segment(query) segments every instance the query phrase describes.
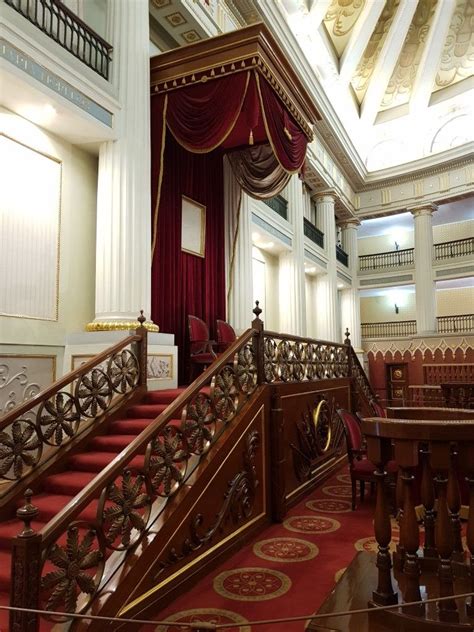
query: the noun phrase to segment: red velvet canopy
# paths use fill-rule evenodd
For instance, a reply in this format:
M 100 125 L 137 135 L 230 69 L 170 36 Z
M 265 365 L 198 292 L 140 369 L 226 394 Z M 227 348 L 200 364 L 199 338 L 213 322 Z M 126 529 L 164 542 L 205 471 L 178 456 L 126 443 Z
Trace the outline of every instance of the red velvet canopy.
M 152 318 L 165 331 L 174 332 L 180 352 L 180 366 L 183 367 L 186 314 L 192 314 L 206 320 L 212 332 L 217 318 L 225 320 L 225 272 L 222 156 L 228 150 L 263 143 L 269 143 L 282 172 L 297 173 L 303 166 L 307 143 L 311 138 L 311 116 L 314 112 L 302 96 L 301 86 L 283 61 L 276 60 L 270 36 L 262 24 L 241 31 L 241 37 L 233 33 L 162 55 L 152 60 L 152 97 L 151 101 L 153 238 L 152 271 Z M 206 238 L 204 259 L 181 251 L 181 202 L 183 194 L 206 207 Z M 239 46 L 245 46 L 245 55 L 237 56 Z M 190 53 L 200 48 L 198 62 Z M 293 100 L 289 86 L 299 91 Z

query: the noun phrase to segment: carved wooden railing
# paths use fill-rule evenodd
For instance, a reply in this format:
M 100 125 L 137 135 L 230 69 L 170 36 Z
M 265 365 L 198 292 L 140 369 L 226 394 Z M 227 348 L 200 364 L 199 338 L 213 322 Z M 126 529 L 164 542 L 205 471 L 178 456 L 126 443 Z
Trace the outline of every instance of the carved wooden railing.
M 138 389 L 146 390 L 147 352 L 147 331 L 141 324 L 134 334 L 105 350 L 33 397 L 11 410 L 0 421 L 0 499 L 16 485 L 20 483 L 32 473 L 37 474 L 43 466 L 92 425 L 100 424 L 105 417 L 128 401 Z M 141 313 L 140 324 L 146 320 Z
M 424 364 L 423 366 L 424 380 L 427 385 L 440 385 L 441 383 L 452 382 L 474 382 L 474 363 L 446 363 L 444 364 Z
M 384 606 L 402 601 L 417 601 L 421 599 L 421 582 L 430 593 L 426 597 L 449 597 L 457 593 L 474 592 L 474 420 L 459 419 L 391 419 L 369 418 L 362 421 L 362 430 L 367 439 L 368 457 L 376 466 L 377 486 L 377 501 L 374 526 L 378 549 L 377 559 L 378 585 L 373 594 L 373 603 Z M 434 629 L 441 630 L 440 622 L 457 622 L 461 629 L 471 630 L 474 623 L 474 603 L 472 599 L 467 602 L 454 599 L 438 602 L 438 613 L 431 612 L 429 618 Z M 388 504 L 385 493 L 386 464 L 394 458 L 399 467 L 397 490 L 397 503 L 400 509 L 400 534 L 396 553 L 390 554 L 392 531 Z M 469 488 L 469 512 L 466 542 L 469 562 L 465 564 L 465 554 L 461 536 L 461 524 L 459 514 L 461 503 L 459 481 L 465 480 Z M 415 508 L 415 473 L 421 471 L 421 501 L 424 507 L 424 539 L 422 552 L 420 548 L 420 529 Z M 407 615 L 423 619 L 424 625 L 428 625 L 424 604 L 412 607 Z M 391 568 L 395 565 L 397 571 L 398 591 L 393 586 Z M 420 580 L 421 571 L 433 574 L 433 581 Z M 406 615 L 393 611 L 393 616 L 402 617 Z M 437 509 L 435 514 L 435 499 L 437 495 Z
M 438 333 L 472 333 L 474 330 L 474 314 L 466 314 L 462 315 L 458 315 L 438 317 L 436 319 Z
M 59 0 L 3 0 L 10 6 L 81 61 L 107 80 L 111 60 L 112 46 L 100 37 L 91 27 L 86 24 L 64 4 Z
M 391 321 L 387 322 L 365 323 L 361 323 L 362 338 L 403 337 L 416 334 L 416 320 L 407 320 L 405 321 Z
M 472 237 L 463 239 L 434 244 L 434 256 L 435 260 L 441 260 L 464 256 L 468 256 L 474 254 L 474 238 Z
M 386 268 L 395 268 L 402 266 L 414 265 L 414 248 L 406 249 L 359 256 L 359 267 L 360 271 L 365 271 Z
M 104 586 L 124 563 L 129 555 L 163 516 L 177 491 L 186 485 L 209 450 L 215 444 L 258 386 L 257 359 L 262 352 L 258 344 L 260 319 L 255 319 L 254 328 L 248 330 L 226 351 L 125 449 L 107 466 L 54 518 L 37 534 L 26 526 L 26 532 L 17 537 L 13 544 L 12 585 L 16 585 L 18 575 L 24 576 L 37 572 L 32 585 L 40 586 L 36 602 L 32 604 L 31 595 L 12 595 L 12 605 L 71 613 L 85 611 Z M 20 519 L 30 519 L 38 513 L 28 497 L 26 506 L 17 514 Z M 81 513 L 92 506 L 98 507 L 94 519 L 84 518 Z

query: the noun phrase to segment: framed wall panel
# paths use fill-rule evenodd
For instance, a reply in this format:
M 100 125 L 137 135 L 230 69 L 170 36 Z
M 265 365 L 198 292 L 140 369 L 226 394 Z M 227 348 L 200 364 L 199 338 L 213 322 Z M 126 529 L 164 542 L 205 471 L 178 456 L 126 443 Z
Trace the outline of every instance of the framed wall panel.
M 205 206 L 183 195 L 182 198 L 182 219 L 181 242 L 181 247 L 182 251 L 201 257 L 205 257 L 205 238 L 206 210 Z
M 0 315 L 55 321 L 58 319 L 59 254 L 60 230 L 61 163 L 56 159 L 32 149 L 0 133 L 0 171 L 2 175 L 2 185 L 0 189 L 0 274 Z

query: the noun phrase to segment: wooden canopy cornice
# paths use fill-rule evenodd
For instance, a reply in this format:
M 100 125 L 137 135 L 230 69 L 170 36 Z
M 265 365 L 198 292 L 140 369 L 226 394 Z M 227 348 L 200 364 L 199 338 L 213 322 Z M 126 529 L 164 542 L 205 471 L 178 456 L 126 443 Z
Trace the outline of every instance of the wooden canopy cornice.
M 321 118 L 307 91 L 274 37 L 263 23 L 257 23 L 245 28 L 201 41 L 163 53 L 151 59 L 151 94 L 161 94 L 199 82 L 204 82 L 234 73 L 248 70 L 253 68 L 263 76 L 270 84 L 301 127 L 310 142 L 313 138 L 312 125 Z

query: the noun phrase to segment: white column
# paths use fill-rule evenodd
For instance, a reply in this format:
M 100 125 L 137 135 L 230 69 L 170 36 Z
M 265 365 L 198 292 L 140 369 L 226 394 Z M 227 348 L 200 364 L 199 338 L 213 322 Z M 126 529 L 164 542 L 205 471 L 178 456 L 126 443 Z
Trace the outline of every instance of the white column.
M 248 328 L 253 318 L 252 287 L 252 251 L 251 228 L 251 215 L 248 195 L 243 192 L 234 176 L 228 160 L 224 158 L 224 201 L 225 223 L 226 271 L 227 319 L 237 332 L 242 331 Z M 265 319 L 265 313 L 261 316 Z
M 342 232 L 342 248 L 348 255 L 348 267 L 350 275 L 352 279 L 352 287 L 341 290 L 341 323 L 343 340 L 346 328 L 349 329 L 352 346 L 356 349 L 361 349 L 360 301 L 358 285 L 358 251 L 357 232 L 360 221 L 356 218 L 346 221 L 341 224 Z
M 433 277 L 433 246 L 432 213 L 437 210 L 437 205 L 429 203 L 409 208 L 414 218 L 415 248 L 415 282 L 417 335 L 422 335 L 426 333 L 432 333 L 436 331 L 436 304 L 435 285 Z
M 317 338 L 336 342 L 340 340 L 340 334 L 338 326 L 337 281 L 336 238 L 335 209 L 335 193 L 331 192 L 318 194 L 316 198 L 316 218 L 317 226 L 324 234 L 324 247 L 327 258 L 327 273 L 317 277 L 316 294 L 314 309 L 317 322 Z
M 305 277 L 304 268 L 304 203 L 303 184 L 296 174 L 291 177 L 287 187 L 289 218 L 293 228 L 292 251 L 281 255 L 279 261 L 279 286 L 280 332 L 303 336 L 306 335 Z
M 97 211 L 96 280 L 96 319 L 86 328 L 96 330 L 134 327 L 140 308 L 150 319 L 151 293 L 150 141 L 149 80 L 149 29 L 148 0 L 117 0 L 107 2 L 108 38 L 113 46 L 112 79 L 121 107 L 116 123 L 117 140 L 104 143 L 100 146 Z M 149 322 L 149 329 L 156 328 Z

